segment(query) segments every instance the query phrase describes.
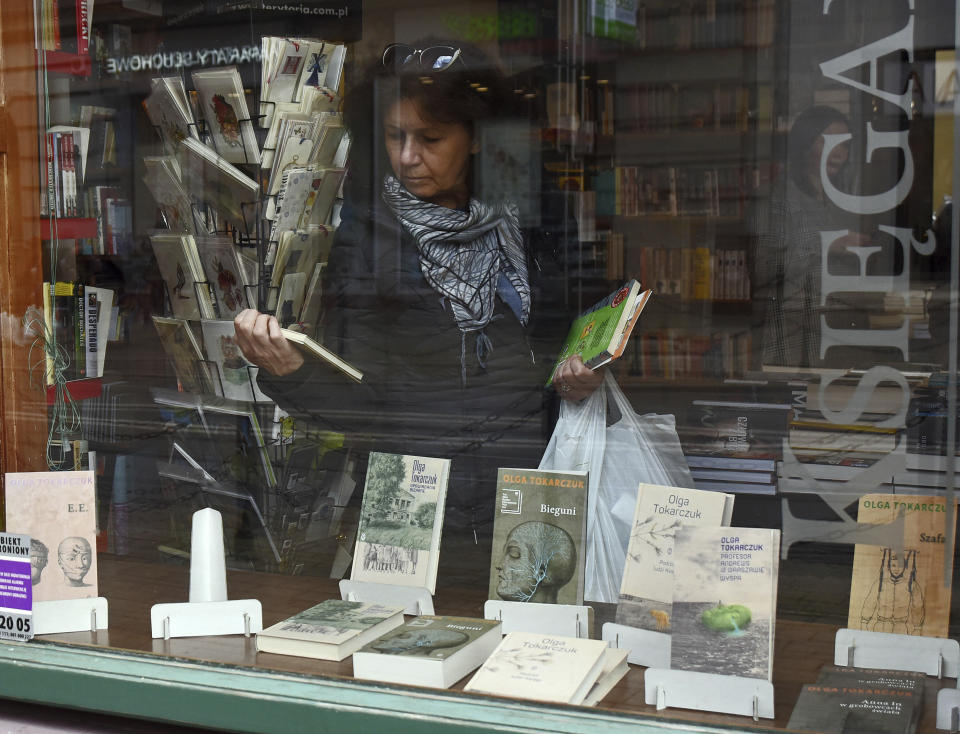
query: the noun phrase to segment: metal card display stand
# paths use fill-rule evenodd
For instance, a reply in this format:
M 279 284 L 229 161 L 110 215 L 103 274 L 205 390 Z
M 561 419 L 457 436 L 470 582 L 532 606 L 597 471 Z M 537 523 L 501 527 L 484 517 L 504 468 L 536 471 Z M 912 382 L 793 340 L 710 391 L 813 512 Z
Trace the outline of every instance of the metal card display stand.
M 605 623 L 602 628 L 602 640 L 610 642 L 612 647 L 628 651 L 627 662 L 650 668 L 662 668 L 666 669 L 670 667 L 671 645 L 671 638 L 669 634 L 613 623 Z
M 645 671 L 645 704 L 656 706 L 659 711 L 665 708 L 682 708 L 748 716 L 752 716 L 755 721 L 761 718 L 774 718 L 773 684 L 769 681 L 760 679 L 667 669 L 650 668 Z
M 108 627 L 108 603 L 104 597 L 33 602 L 33 628 L 36 635 L 89 631 L 93 633 Z
M 568 605 L 492 600 L 485 601 L 484 610 L 484 618 L 501 621 L 503 634 L 515 631 L 526 631 L 581 638 L 589 638 L 593 617 L 593 607 L 578 605 Z
M 432 597 L 428 589 L 421 587 L 408 587 L 386 584 L 348 580 L 340 580 L 339 585 L 342 600 L 350 601 L 373 602 L 395 606 L 403 606 L 405 615 L 434 615 L 434 609 Z
M 151 609 L 151 634 L 153 638 L 161 638 L 241 634 L 246 636 L 262 631 L 262 608 L 260 602 L 254 599 L 227 601 L 226 576 L 222 520 L 220 513 L 210 507 L 194 512 L 192 528 L 189 602 L 156 604 Z
M 835 639 L 835 664 L 841 666 L 888 669 L 920 672 L 940 678 L 944 677 L 957 678 L 960 665 L 960 645 L 955 639 L 939 638 L 849 629 L 839 629 Z

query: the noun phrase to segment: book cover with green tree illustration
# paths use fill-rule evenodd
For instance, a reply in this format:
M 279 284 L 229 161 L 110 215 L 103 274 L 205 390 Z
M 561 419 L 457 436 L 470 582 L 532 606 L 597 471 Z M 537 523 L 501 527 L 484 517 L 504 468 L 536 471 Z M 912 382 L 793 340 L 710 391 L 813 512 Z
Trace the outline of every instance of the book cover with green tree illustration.
M 525 602 L 565 604 L 582 604 L 585 560 L 584 546 L 587 498 L 587 473 L 505 468 L 500 468 L 498 474 L 489 595 L 489 599 Z
M 438 458 L 371 452 L 367 472 L 351 578 L 355 580 L 398 585 L 424 587 L 434 594 L 450 460 Z

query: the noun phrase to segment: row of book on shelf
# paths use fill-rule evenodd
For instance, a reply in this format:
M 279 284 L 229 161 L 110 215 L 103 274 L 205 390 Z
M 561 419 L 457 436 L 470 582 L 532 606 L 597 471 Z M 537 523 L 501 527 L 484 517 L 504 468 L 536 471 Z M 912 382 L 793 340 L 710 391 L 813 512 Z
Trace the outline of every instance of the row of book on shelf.
M 720 301 L 748 301 L 751 296 L 751 282 L 746 249 L 713 249 L 707 246 L 693 247 L 661 247 L 647 246 L 640 249 L 638 263 L 641 280 L 650 287 L 660 296 L 678 296 L 685 301 L 709 300 Z
M 622 216 L 742 216 L 754 184 L 755 175 L 741 166 L 706 166 L 702 165 L 666 166 L 651 166 L 629 165 L 611 167 L 597 172 L 592 179 L 597 192 L 596 212 L 599 217 Z
M 683 85 L 660 83 L 617 87 L 615 99 L 617 128 L 620 132 L 661 133 L 698 130 L 746 132 L 749 128 L 750 116 L 750 89 L 742 85 Z
M 746 3 L 733 2 L 733 0 L 699 0 L 682 4 L 668 0 L 652 2 L 591 3 L 586 26 L 587 32 L 596 37 L 607 37 L 628 42 L 642 49 L 687 50 L 697 48 L 721 48 L 745 46 L 765 46 L 773 43 L 775 23 L 775 3 L 771 0 L 752 0 Z
M 707 334 L 685 329 L 652 329 L 639 334 L 632 342 L 628 375 L 650 380 L 683 379 L 708 379 L 717 380 L 740 377 L 748 373 L 751 358 L 752 338 L 750 331 L 731 332 L 719 331 Z

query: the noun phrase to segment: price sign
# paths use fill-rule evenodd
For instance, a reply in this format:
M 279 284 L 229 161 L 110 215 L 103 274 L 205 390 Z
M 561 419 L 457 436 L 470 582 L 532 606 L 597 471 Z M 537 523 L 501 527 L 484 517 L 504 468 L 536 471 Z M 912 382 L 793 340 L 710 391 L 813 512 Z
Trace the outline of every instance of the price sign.
M 0 639 L 27 640 L 33 637 L 32 612 L 32 595 L 30 549 L 30 536 L 0 533 Z

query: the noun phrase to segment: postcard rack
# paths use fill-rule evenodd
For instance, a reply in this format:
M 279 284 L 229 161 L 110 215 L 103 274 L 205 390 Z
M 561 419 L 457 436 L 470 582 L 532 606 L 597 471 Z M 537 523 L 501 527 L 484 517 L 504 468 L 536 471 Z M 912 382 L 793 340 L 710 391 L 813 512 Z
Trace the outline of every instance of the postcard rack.
M 108 603 L 104 597 L 33 602 L 33 626 L 35 635 L 90 631 L 95 635 L 97 631 L 108 628 Z
M 431 594 L 428 589 L 421 587 L 411 587 L 343 579 L 339 583 L 341 598 L 346 601 L 374 602 L 378 603 L 404 607 L 404 613 L 411 615 L 431 615 L 435 613 Z
M 847 629 L 839 629 L 835 639 L 835 665 L 842 666 L 899 670 L 921 672 L 931 676 L 957 678 L 960 665 L 960 643 L 951 639 Z
M 515 631 L 526 631 L 589 639 L 593 620 L 593 610 L 590 606 L 577 605 L 545 604 L 492 600 L 485 601 L 484 610 L 484 618 L 502 621 L 502 630 L 504 634 Z
M 658 710 L 669 708 L 681 708 L 747 716 L 752 716 L 755 722 L 762 718 L 774 719 L 773 685 L 769 680 L 658 668 L 648 668 L 645 673 L 645 704 L 655 705 Z
M 671 652 L 671 638 L 669 634 L 612 623 L 605 623 L 602 628 L 602 639 L 609 642 L 613 648 L 628 650 L 627 662 L 650 668 L 669 668 Z

